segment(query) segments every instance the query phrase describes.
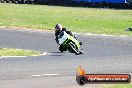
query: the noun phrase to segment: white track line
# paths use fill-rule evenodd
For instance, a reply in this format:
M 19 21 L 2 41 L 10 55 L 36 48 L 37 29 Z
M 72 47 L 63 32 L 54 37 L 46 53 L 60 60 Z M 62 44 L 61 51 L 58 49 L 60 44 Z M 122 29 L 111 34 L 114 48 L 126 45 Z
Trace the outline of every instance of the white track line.
M 44 56 L 48 54 L 49 53 L 45 52 L 41 54 L 40 55 Z
M 42 75 L 31 75 L 34 77 L 40 77 Z
M 129 37 L 126 35 L 115 35 L 103 34 L 99 34 L 87 33 L 79 33 L 73 32 L 73 34 L 83 35 L 96 36 L 102 36 L 106 37 L 104 36 L 109 37 Z
M 59 74 L 41 74 L 39 75 L 30 75 L 33 77 L 37 77 L 50 76 L 59 76 Z
M 18 57 L 28 57 L 26 56 L 1 56 L 0 58 L 12 58 L 15 57 L 13 58 Z
M 60 74 L 43 74 L 43 76 L 58 76 Z

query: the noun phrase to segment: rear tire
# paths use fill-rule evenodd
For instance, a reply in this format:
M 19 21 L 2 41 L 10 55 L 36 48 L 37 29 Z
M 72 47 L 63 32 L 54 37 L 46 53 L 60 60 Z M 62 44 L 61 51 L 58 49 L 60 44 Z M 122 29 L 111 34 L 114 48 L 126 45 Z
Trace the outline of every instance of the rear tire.
M 63 46 L 65 45 L 60 45 L 59 50 L 60 51 L 63 53 L 63 51 L 64 51 L 68 50 Z
M 71 50 L 77 55 L 81 54 L 80 53 L 76 48 L 76 46 L 75 45 L 70 43 L 69 45 Z
M 63 51 L 60 52 L 63 53 Z

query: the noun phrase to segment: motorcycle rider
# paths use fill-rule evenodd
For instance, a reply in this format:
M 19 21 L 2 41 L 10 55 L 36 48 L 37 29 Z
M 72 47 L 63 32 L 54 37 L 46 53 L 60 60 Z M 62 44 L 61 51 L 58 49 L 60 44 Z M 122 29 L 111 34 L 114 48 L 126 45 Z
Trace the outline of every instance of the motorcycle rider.
M 59 34 L 63 31 L 64 31 L 68 34 L 72 36 L 76 39 L 76 37 L 71 33 L 73 32 L 69 31 L 65 28 L 63 28 L 61 24 L 56 24 L 55 27 L 55 36 L 56 38 L 55 39 L 57 43 L 58 44 L 59 44 L 58 37 Z M 59 50 L 62 52 L 68 50 L 62 45 L 60 45 Z M 82 44 L 81 41 L 80 44 Z

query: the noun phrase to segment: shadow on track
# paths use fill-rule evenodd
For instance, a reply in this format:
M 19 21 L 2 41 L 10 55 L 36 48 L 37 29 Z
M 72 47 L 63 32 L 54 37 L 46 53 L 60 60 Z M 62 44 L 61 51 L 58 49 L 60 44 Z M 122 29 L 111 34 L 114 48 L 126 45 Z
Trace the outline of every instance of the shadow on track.
M 62 53 L 62 52 L 52 52 L 48 55 L 51 56 L 63 56 Z M 63 53 L 64 53 L 65 52 L 63 52 Z
M 57 53 L 55 54 L 59 53 L 58 54 L 63 52 L 58 52 L 60 51 L 56 52 L 50 52 L 53 53 Z

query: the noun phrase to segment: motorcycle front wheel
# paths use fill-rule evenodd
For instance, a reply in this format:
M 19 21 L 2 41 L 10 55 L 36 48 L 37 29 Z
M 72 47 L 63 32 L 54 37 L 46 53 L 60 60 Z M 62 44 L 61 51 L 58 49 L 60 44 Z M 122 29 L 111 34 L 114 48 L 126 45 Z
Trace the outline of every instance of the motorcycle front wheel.
M 78 49 L 76 49 L 76 46 L 72 43 L 70 43 L 69 46 L 72 51 L 77 55 L 79 55 L 79 53 L 80 53 Z

